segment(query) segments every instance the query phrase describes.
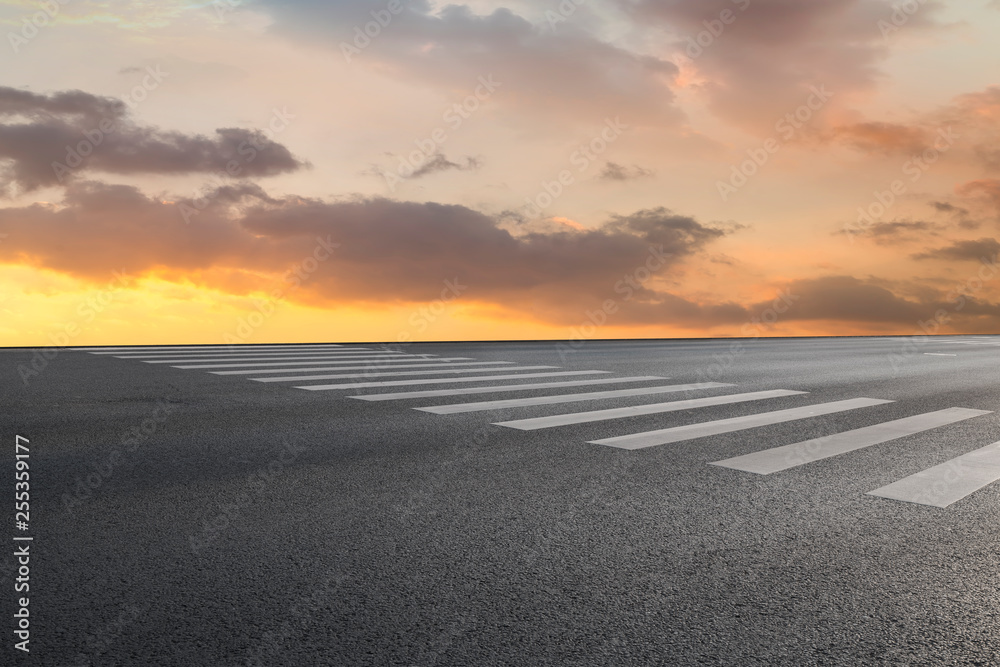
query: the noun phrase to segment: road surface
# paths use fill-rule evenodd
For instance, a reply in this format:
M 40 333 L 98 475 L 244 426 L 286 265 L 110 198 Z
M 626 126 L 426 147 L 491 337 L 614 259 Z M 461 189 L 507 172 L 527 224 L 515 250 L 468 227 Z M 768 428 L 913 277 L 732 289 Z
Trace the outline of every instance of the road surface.
M 1000 639 L 1000 337 L 959 337 L 413 344 L 401 348 L 366 344 L 0 350 L 3 437 L 10 441 L 3 465 L 13 499 L 16 435 L 30 442 L 30 524 L 19 532 L 10 502 L 8 538 L 30 537 L 30 658 L 7 636 L 8 665 L 691 665 L 998 664 Z M 16 613 L 14 547 L 2 564 L 4 613 Z

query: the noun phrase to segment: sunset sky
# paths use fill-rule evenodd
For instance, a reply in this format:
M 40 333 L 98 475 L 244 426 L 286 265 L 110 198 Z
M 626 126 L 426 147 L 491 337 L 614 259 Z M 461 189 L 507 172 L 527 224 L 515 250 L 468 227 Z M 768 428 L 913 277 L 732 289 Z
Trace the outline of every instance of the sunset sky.
M 0 346 L 185 343 L 893 334 L 997 332 L 1000 327 L 1000 79 L 1000 2 L 994 0 L 886 2 L 882 0 L 472 0 L 461 4 L 420 0 L 99 1 L 0 3 Z

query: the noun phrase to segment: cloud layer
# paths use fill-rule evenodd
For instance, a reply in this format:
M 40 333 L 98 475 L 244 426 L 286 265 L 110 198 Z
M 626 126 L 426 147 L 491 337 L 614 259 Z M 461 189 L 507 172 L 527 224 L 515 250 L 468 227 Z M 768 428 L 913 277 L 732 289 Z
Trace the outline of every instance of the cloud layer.
M 86 173 L 98 172 L 122 174 L 175 174 L 212 173 L 232 177 L 260 177 L 295 171 L 307 166 L 284 146 L 272 140 L 268 133 L 238 128 L 217 129 L 214 137 L 190 135 L 138 125 L 130 117 L 128 106 L 121 100 L 74 91 L 43 95 L 0 86 L 0 194 L 13 186 L 24 192 L 64 183 Z

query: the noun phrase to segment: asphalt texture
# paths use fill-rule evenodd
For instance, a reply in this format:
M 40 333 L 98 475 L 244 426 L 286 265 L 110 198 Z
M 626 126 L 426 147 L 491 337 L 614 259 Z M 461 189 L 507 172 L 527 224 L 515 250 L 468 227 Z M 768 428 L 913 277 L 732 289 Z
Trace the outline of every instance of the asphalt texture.
M 13 500 L 15 434 L 29 438 L 31 475 L 30 654 L 15 650 L 11 630 L 5 632 L 4 665 L 1000 665 L 1000 482 L 943 509 L 870 496 L 865 493 L 1000 440 L 1000 346 L 946 344 L 962 338 L 878 338 L 550 343 L 449 343 L 409 345 L 406 352 L 669 378 L 664 384 L 724 382 L 735 386 L 689 395 L 655 395 L 448 415 L 419 412 L 412 407 L 628 388 L 637 383 L 381 402 L 351 400 L 353 394 L 459 387 L 449 384 L 350 391 L 316 391 L 69 350 L 52 350 L 40 373 L 21 379 L 34 350 L 0 349 L 4 497 Z M 708 465 L 713 461 L 954 406 L 992 413 L 766 476 Z M 894 401 L 883 405 L 631 451 L 590 444 L 595 439 L 857 397 Z M 777 388 L 809 394 L 527 431 L 494 426 L 492 422 Z M 13 546 L 2 559 L 2 609 L 9 620 L 15 609 Z

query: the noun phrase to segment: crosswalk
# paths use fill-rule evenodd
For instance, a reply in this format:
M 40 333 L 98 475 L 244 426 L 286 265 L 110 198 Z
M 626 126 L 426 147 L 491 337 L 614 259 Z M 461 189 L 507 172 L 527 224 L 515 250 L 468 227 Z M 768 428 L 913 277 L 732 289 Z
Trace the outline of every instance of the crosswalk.
M 859 410 L 875 411 L 894 401 L 864 397 L 824 402 L 794 388 L 744 392 L 735 384 L 719 382 L 667 382 L 670 378 L 656 375 L 616 376 L 604 369 L 564 370 L 552 365 L 523 365 L 513 360 L 480 361 L 470 357 L 417 354 L 355 345 L 305 344 L 301 345 L 179 346 L 75 348 L 91 354 L 278 385 L 311 392 L 337 392 L 338 397 L 364 402 L 400 401 L 412 409 L 442 417 L 488 413 L 494 427 L 529 432 L 600 423 L 606 436 L 608 427 L 637 416 L 698 415 L 726 405 L 749 410 L 748 414 L 674 425 L 638 432 L 625 432 L 580 443 L 634 451 Z M 939 434 L 953 424 L 989 415 L 990 411 L 953 407 L 888 421 L 804 441 L 785 444 L 705 464 L 737 474 L 774 475 L 881 444 L 898 441 L 932 431 Z M 866 493 L 870 497 L 945 508 L 1000 480 L 1000 443 L 993 443 Z M 1000 345 L 996 338 L 969 338 L 939 342 L 955 345 Z M 621 402 L 674 394 L 677 400 L 623 406 Z M 431 399 L 466 399 L 479 394 L 495 394 L 497 399 L 426 403 Z M 518 409 L 557 410 L 553 413 L 516 418 Z M 806 404 L 774 410 L 765 406 L 778 399 Z M 492 421 L 498 411 L 507 411 L 512 418 Z M 596 409 L 563 412 L 583 403 Z M 516 394 L 539 391 L 552 393 L 525 396 Z M 618 402 L 617 407 L 601 407 L 612 401 Z

